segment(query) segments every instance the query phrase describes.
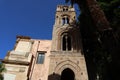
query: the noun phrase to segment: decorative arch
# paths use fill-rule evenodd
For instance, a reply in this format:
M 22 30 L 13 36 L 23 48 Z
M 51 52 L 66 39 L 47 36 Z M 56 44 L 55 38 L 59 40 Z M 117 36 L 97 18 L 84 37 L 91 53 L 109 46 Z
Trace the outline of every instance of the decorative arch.
M 65 32 L 66 33 L 67 33 L 71 40 L 70 43 L 71 41 L 71 49 L 69 49 L 69 51 L 72 50 L 72 46 L 73 36 L 70 34 L 74 31 L 70 31 L 73 29 L 69 28 L 65 28 L 67 29 L 58 29 L 57 32 L 57 40 L 58 38 L 57 43 L 57 49 L 59 50 L 63 50 L 62 47 L 62 40 Z
M 68 68 L 71 69 L 76 75 L 79 71 L 80 72 L 81 69 L 80 68 L 78 65 L 70 60 L 65 60 L 67 61 L 63 61 L 57 64 L 57 66 L 56 66 L 54 71 L 56 71 L 54 72 L 61 75 L 61 73 L 64 69 Z
M 78 34 L 79 29 L 76 27 L 77 28 L 69 27 L 65 27 L 63 28 L 57 28 L 56 30 L 56 34 L 54 35 L 58 35 L 56 37 L 57 41 L 56 39 L 57 43 L 57 49 L 58 51 L 62 51 L 62 46 L 61 48 L 62 40 L 62 36 L 64 33 L 68 33 L 71 37 L 71 44 L 72 42 L 71 46 L 71 50 L 69 51 L 74 51 L 81 52 L 82 48 L 82 45 L 80 40 L 82 40 L 78 37 L 77 36 L 79 36 L 79 32 Z M 76 34 L 77 34 L 78 35 L 76 35 Z M 78 42 L 78 40 L 79 40 L 79 41 Z

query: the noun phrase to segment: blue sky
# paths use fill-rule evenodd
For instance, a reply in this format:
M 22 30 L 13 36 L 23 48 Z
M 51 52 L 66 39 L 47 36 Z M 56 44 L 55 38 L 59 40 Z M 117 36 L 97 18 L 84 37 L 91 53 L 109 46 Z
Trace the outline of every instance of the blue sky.
M 20 35 L 29 36 L 34 39 L 51 39 L 52 37 L 52 30 L 54 23 L 54 18 L 57 4 L 65 4 L 65 0 L 0 0 L 0 58 L 2 58 L 3 59 L 7 52 L 8 51 L 13 49 L 16 39 L 16 35 Z

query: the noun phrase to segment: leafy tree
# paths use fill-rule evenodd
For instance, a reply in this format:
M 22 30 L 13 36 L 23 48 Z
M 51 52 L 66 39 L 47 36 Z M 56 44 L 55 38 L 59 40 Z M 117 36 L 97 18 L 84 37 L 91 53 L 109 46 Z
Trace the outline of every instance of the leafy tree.
M 120 23 L 120 0 L 96 0 L 100 3 L 99 4 L 104 12 L 107 18 L 110 23 L 110 24 L 114 31 L 117 37 L 120 39 L 120 26 L 119 28 L 120 24 L 119 21 Z
M 66 2 L 68 2 L 70 1 L 72 5 L 76 3 L 79 7 L 81 11 L 81 13 L 79 17 L 78 16 L 79 21 L 78 24 L 80 27 L 81 32 L 82 36 L 83 46 L 84 51 L 87 65 L 88 70 L 89 80 L 96 80 L 97 76 L 99 76 L 99 80 L 117 80 L 118 75 L 117 77 L 116 75 L 120 74 L 115 71 L 119 72 L 118 68 L 116 67 L 120 65 L 119 62 L 119 57 L 120 49 L 119 51 L 120 45 L 119 39 L 120 29 L 119 25 L 120 19 L 120 1 L 118 0 L 96 0 L 99 2 L 99 6 L 98 4 L 95 0 L 66 0 Z M 104 12 L 100 9 L 102 8 L 104 11 Z M 99 7 L 100 4 L 101 8 Z M 116 69 L 116 70 L 114 69 L 115 67 Z M 108 21 L 106 20 L 108 19 Z M 110 21 L 110 25 L 109 23 Z M 107 16 L 107 19 L 106 18 Z M 116 76 L 113 76 L 114 75 Z
M 2 63 L 0 63 L 0 80 L 4 80 L 3 79 L 2 71 L 3 72 L 6 70 L 4 64 Z
M 111 69 L 110 67 L 111 72 L 111 76 L 112 80 L 118 80 L 119 79 L 119 75 L 120 69 L 119 70 L 120 64 L 120 58 L 119 60 L 120 54 L 119 55 L 120 51 L 119 49 L 120 47 L 120 41 L 119 43 L 120 39 L 120 26 L 119 28 L 120 24 L 119 21 L 120 23 L 120 0 L 96 0 L 100 3 L 99 4 L 103 10 L 107 18 L 110 23 L 110 27 L 111 26 L 113 30 L 114 36 L 116 39 L 116 40 L 114 38 L 114 43 L 116 41 L 116 45 L 117 44 L 115 48 L 114 46 L 114 49 L 112 53 L 114 53 L 112 55 L 113 59 L 112 57 L 113 60 L 111 64 L 110 63 Z

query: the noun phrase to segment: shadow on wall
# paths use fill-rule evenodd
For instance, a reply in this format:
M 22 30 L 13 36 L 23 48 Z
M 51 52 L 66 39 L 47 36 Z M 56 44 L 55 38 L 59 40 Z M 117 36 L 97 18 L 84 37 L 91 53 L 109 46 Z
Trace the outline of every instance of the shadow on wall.
M 48 76 L 48 80 L 60 80 L 60 77 L 62 77 L 58 74 L 54 73 Z

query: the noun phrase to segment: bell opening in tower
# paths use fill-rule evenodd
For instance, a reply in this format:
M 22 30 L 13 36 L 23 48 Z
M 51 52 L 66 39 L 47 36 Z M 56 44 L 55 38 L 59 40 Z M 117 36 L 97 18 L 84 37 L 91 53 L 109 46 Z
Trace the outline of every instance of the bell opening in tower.
M 62 25 L 69 24 L 69 18 L 67 17 L 63 17 L 62 20 Z
M 63 35 L 62 42 L 62 50 L 65 51 L 70 51 L 71 49 L 71 37 L 66 33 L 67 34 Z

